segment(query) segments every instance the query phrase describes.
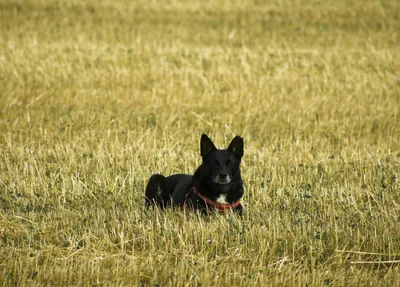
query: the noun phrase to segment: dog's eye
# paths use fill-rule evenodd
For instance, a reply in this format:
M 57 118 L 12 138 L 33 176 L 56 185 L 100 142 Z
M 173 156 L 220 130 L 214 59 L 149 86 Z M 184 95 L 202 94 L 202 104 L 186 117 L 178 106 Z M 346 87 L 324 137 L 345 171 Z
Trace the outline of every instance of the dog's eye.
M 220 165 L 220 163 L 217 159 L 216 161 L 213 162 L 218 166 Z
M 226 160 L 225 164 L 227 165 L 225 166 L 229 166 L 231 164 L 231 160 Z

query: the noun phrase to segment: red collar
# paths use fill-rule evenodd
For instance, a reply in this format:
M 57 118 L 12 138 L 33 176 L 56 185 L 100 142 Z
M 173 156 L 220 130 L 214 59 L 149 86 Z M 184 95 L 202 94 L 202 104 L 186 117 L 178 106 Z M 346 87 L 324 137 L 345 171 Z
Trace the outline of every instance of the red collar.
M 240 199 L 234 203 L 232 204 L 226 204 L 218 203 L 201 194 L 201 193 L 197 191 L 195 187 L 194 187 L 186 194 L 186 198 L 184 202 L 184 206 L 186 206 L 190 192 L 192 192 L 195 194 L 207 204 L 212 206 L 220 212 L 224 212 L 226 208 L 227 209 L 232 209 L 236 207 L 240 204 Z

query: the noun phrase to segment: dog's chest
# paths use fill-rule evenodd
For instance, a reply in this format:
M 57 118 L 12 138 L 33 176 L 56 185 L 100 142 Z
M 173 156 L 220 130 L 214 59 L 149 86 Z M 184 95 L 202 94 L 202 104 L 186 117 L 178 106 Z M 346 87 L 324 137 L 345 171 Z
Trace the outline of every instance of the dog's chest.
M 226 201 L 226 196 L 228 195 L 224 194 L 221 194 L 216 200 L 217 203 L 222 204 L 228 204 L 227 199 Z

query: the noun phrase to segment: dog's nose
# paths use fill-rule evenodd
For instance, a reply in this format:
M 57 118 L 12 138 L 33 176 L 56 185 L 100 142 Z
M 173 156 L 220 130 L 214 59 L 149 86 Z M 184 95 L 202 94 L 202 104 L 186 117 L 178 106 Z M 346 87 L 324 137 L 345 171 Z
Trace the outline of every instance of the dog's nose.
M 228 175 L 226 174 L 219 174 L 219 178 L 222 179 L 226 179 Z

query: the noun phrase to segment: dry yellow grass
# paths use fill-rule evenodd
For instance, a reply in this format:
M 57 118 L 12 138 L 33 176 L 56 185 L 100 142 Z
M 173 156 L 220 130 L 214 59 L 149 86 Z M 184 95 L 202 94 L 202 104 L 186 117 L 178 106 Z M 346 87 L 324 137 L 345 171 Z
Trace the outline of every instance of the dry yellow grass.
M 0 282 L 3 286 L 141 285 L 148 286 L 361 286 L 400 286 L 400 233 L 400 4 L 397 0 L 377 1 L 156 1 L 0 0 Z M 158 212 L 144 209 L 144 186 L 152 173 L 192 173 L 200 162 L 199 141 L 201 133 L 208 133 L 219 147 L 225 146 L 235 133 L 245 138 L 245 154 L 242 170 L 246 190 L 243 219 L 234 215 L 209 217 L 172 211 Z

